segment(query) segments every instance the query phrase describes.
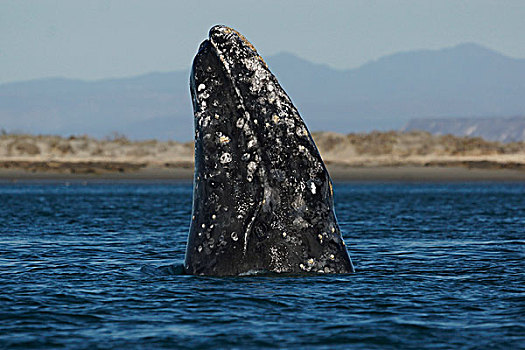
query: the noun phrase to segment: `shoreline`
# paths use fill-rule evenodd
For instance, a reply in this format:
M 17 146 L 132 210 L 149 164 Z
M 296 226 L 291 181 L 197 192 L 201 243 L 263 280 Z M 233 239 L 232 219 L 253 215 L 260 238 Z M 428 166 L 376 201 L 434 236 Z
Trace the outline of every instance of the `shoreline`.
M 521 168 L 495 168 L 471 167 L 459 165 L 454 166 L 428 165 L 362 166 L 353 166 L 341 164 L 328 164 L 327 168 L 334 182 L 468 182 L 525 182 L 525 171 Z M 186 164 L 179 166 L 172 165 L 168 166 L 136 165 L 128 166 L 120 164 L 88 167 L 84 164 L 80 168 L 70 168 L 62 164 L 62 166 L 43 170 L 37 167 L 21 168 L 17 167 L 5 168 L 0 168 L 0 182 L 55 181 L 110 182 L 135 182 L 139 181 L 149 182 L 164 181 L 191 182 L 193 178 L 193 167 Z

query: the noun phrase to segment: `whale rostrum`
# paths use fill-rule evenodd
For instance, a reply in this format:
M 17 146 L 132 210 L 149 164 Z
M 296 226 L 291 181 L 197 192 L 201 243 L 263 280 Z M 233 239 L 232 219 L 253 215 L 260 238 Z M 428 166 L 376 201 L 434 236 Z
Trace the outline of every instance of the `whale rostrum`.
M 226 26 L 214 26 L 209 33 L 209 39 L 202 43 L 193 62 L 190 80 L 190 87 L 194 111 L 195 135 L 195 166 L 192 216 L 184 266 L 186 273 L 202 275 L 236 275 L 254 272 L 299 273 L 304 272 L 327 273 L 349 273 L 354 271 L 334 213 L 332 182 L 308 130 L 290 99 L 253 46 L 243 35 Z

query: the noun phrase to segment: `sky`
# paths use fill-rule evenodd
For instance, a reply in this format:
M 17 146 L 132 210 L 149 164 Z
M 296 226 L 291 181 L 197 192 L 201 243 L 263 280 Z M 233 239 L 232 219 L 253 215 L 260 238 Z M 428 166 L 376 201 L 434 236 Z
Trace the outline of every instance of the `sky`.
M 243 33 L 255 46 L 263 57 L 286 51 L 313 62 L 325 64 L 338 69 L 355 68 L 367 62 L 392 53 L 421 49 L 438 49 L 468 42 L 474 42 L 516 58 L 525 58 L 525 0 L 468 1 L 452 0 L 418 1 L 337 1 L 281 0 L 277 1 L 249 0 L 179 1 L 89 0 L 39 1 L 0 0 L 0 83 L 50 77 L 61 77 L 91 80 L 131 76 L 152 72 L 161 72 L 188 69 L 201 41 L 205 39 L 209 28 L 215 24 L 226 24 Z

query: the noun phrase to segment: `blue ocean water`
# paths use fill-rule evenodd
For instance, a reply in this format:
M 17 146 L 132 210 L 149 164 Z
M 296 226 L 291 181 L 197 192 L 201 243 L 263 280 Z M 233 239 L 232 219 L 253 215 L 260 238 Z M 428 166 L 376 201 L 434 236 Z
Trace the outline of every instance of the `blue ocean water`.
M 0 183 L 0 348 L 150 349 L 155 348 L 260 348 L 451 349 L 512 349 L 525 348 L 525 184 L 335 184 L 336 211 L 351 256 L 357 271 L 354 275 L 207 277 L 186 276 L 180 273 L 190 219 L 192 187 L 190 183 Z

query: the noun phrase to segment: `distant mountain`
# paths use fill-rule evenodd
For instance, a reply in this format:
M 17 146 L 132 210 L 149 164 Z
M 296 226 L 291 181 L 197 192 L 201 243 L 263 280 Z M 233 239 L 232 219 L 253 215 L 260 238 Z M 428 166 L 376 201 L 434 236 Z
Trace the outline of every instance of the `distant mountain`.
M 475 136 L 494 141 L 507 142 L 521 141 L 525 140 L 525 116 L 520 117 L 501 118 L 452 118 L 430 119 L 414 119 L 408 122 L 402 131 L 424 130 L 438 135 L 451 134 L 461 136 Z
M 324 65 L 314 64 L 288 53 L 282 53 L 266 59 L 269 65 L 298 108 L 311 130 L 336 130 L 341 132 L 398 129 L 414 118 L 475 117 L 525 115 L 525 59 L 510 58 L 476 44 L 463 44 L 454 47 L 438 50 L 421 50 L 390 55 L 351 70 L 337 70 Z M 131 78 L 86 81 L 54 78 L 0 85 L 0 127 L 8 131 L 23 131 L 37 133 L 107 135 L 114 131 L 126 134 L 133 138 L 172 138 L 182 141 L 191 140 L 193 136 L 191 103 L 188 89 L 189 71 L 154 73 Z
M 191 140 L 193 123 L 188 86 L 188 72 L 174 72 L 172 73 L 154 73 L 131 78 L 101 80 L 92 82 L 68 79 L 46 79 L 0 85 L 0 128 L 11 131 L 66 135 L 71 134 L 87 134 L 100 137 L 116 132 L 123 133 L 134 138 L 151 138 Z

